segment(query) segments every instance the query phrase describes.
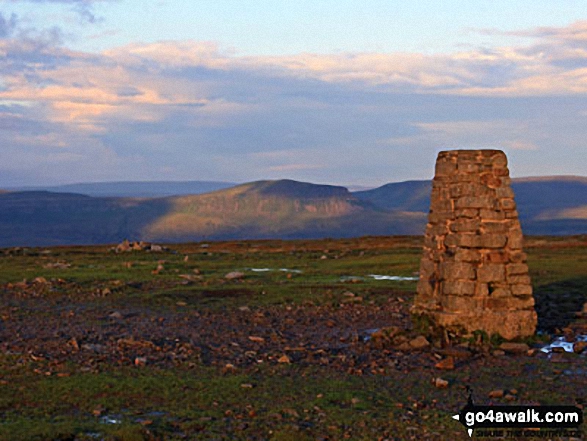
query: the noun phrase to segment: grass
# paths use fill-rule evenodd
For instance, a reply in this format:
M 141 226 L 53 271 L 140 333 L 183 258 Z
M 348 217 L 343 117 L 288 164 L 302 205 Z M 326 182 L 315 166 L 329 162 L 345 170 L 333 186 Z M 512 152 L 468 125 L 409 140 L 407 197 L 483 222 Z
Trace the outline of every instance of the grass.
M 42 347 L 29 351 L 8 349 L 23 336 L 2 334 L 2 323 L 29 323 L 33 331 L 36 322 L 55 316 L 56 339 L 69 311 L 88 314 L 85 333 L 96 338 L 121 326 L 107 316 L 114 310 L 135 310 L 145 322 L 160 317 L 189 322 L 200 314 L 236 314 L 242 306 L 261 312 L 274 308 L 307 307 L 341 308 L 352 316 L 354 306 L 342 308 L 347 290 L 364 299 L 358 307 L 367 310 L 388 304 L 391 298 L 407 311 L 417 282 L 374 281 L 369 274 L 412 276 L 419 270 L 420 240 L 408 237 L 310 241 L 224 242 L 170 246 L 177 252 L 113 254 L 108 247 L 69 247 L 32 250 L 32 255 L 0 255 L 0 320 L 0 392 L 0 440 L 84 440 L 267 439 L 278 440 L 469 439 L 461 425 L 449 418 L 466 403 L 465 386 L 471 385 L 479 402 L 487 402 L 488 392 L 494 389 L 519 389 L 519 402 L 570 404 L 585 402 L 586 375 L 565 376 L 565 372 L 585 365 L 584 357 L 558 364 L 536 357 L 488 357 L 461 364 L 455 371 L 440 372 L 432 367 L 435 361 L 431 354 L 407 355 L 411 363 L 422 361 L 422 367 L 387 369 L 384 375 L 358 374 L 326 365 L 255 363 L 227 371 L 222 365 L 206 364 L 196 356 L 169 364 L 139 366 L 96 355 L 97 363 L 78 365 L 73 359 L 45 356 Z M 526 249 L 537 300 L 548 310 L 554 302 L 567 305 L 551 318 L 572 321 L 571 315 L 587 300 L 587 248 L 584 237 L 566 240 L 544 238 Z M 41 277 L 53 282 L 49 288 L 23 290 L 7 285 Z M 437 389 L 431 382 L 438 375 L 449 381 L 449 389 Z M 244 271 L 244 280 L 230 281 L 223 277 L 230 271 Z M 66 262 L 72 266 L 63 270 L 46 266 L 56 262 Z M 340 281 L 343 276 L 363 277 L 359 284 Z M 180 274 L 202 277 L 187 284 Z M 250 268 L 269 268 L 273 271 L 253 272 Z M 156 274 L 152 273 L 160 263 L 164 267 Z M 302 271 L 287 273 L 279 268 Z

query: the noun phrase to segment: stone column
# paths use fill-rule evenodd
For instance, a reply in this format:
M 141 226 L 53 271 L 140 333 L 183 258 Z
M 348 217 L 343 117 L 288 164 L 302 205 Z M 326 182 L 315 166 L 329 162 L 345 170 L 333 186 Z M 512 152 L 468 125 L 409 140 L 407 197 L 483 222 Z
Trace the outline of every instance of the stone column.
M 481 329 L 489 335 L 498 334 L 507 339 L 533 335 L 537 321 L 525 253 L 522 249 L 523 238 L 510 181 L 506 155 L 500 150 L 455 150 L 440 152 L 437 159 L 431 197 L 431 202 L 416 297 L 412 311 L 415 317 L 427 317 L 435 327 L 454 331 L 462 335 Z

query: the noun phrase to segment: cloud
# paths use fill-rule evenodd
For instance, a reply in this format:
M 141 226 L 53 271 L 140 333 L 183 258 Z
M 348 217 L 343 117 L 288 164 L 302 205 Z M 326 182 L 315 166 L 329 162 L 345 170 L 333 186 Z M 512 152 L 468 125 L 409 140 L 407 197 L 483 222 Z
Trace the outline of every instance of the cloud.
M 12 3 L 25 3 L 48 4 L 58 4 L 71 5 L 73 11 L 75 11 L 83 22 L 92 23 L 96 23 L 102 21 L 102 18 L 96 16 L 93 11 L 94 4 L 111 2 L 116 0 L 8 0 Z
M 11 36 L 17 25 L 17 16 L 13 13 L 9 18 L 5 18 L 3 14 L 0 11 L 0 38 L 6 38 Z
M 436 55 L 408 53 L 306 54 L 287 56 L 239 56 L 213 42 L 175 41 L 126 45 L 97 54 L 69 51 L 57 33 L 20 33 L 17 19 L 2 17 L 0 27 L 8 37 L 0 40 L 0 144 L 10 146 L 0 156 L 4 168 L 21 177 L 21 170 L 37 170 L 45 180 L 157 179 L 162 172 L 175 171 L 174 179 L 222 179 L 234 181 L 286 177 L 324 182 L 376 184 L 397 180 L 429 177 L 435 151 L 442 148 L 501 148 L 524 161 L 520 170 L 530 175 L 558 167 L 571 173 L 585 174 L 584 140 L 587 136 L 585 97 L 587 90 L 587 50 L 581 42 L 581 25 L 541 31 L 530 44 Z

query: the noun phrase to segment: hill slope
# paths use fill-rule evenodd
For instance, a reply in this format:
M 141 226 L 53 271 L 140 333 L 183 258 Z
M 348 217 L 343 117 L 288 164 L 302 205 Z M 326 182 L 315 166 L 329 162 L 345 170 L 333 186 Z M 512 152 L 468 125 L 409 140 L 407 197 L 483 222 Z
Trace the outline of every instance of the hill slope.
M 349 237 L 368 234 L 422 234 L 425 223 L 422 213 L 411 214 L 379 210 L 368 202 L 361 201 L 350 193 L 346 188 L 326 185 L 318 185 L 287 180 L 275 181 L 259 181 L 203 195 L 170 198 L 171 211 L 143 229 L 143 235 L 149 239 L 177 240 L 209 238 L 218 239 L 236 238 L 296 238 Z
M 382 210 L 353 196 L 346 188 L 284 180 L 280 181 L 259 181 L 205 194 L 151 199 L 111 198 L 98 198 L 81 195 L 44 192 L 17 192 L 0 194 L 0 246 L 113 243 L 125 238 L 158 241 L 179 241 L 213 239 L 347 237 L 366 235 L 423 234 L 426 216 L 422 213 L 405 213 Z

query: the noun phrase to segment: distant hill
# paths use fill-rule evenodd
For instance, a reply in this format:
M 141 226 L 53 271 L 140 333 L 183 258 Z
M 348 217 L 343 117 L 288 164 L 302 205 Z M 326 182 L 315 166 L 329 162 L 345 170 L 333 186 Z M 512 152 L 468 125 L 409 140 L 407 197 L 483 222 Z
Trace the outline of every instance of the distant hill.
M 93 197 L 79 194 L 38 191 L 0 193 L 0 246 L 41 246 L 50 245 L 115 243 L 125 239 L 164 242 L 260 238 L 336 238 L 369 235 L 419 235 L 424 233 L 429 205 L 431 181 L 412 181 L 390 184 L 368 191 L 349 192 L 345 187 L 313 184 L 288 180 L 253 182 L 202 194 L 149 198 Z M 554 235 L 587 234 L 587 178 L 573 177 L 513 179 L 513 186 L 523 229 L 526 234 Z
M 553 176 L 549 177 L 515 178 L 511 181 L 523 230 L 526 234 L 551 235 L 587 234 L 587 178 L 574 176 Z M 421 212 L 428 212 L 430 201 L 431 181 L 408 181 L 399 183 L 391 183 L 375 189 L 352 193 L 359 199 L 370 202 L 380 208 L 388 210 L 401 210 Z
M 381 210 L 369 203 L 358 199 L 344 187 L 312 184 L 288 180 L 274 181 L 259 181 L 203 195 L 170 198 L 171 211 L 146 227 L 142 235 L 148 239 L 169 241 L 207 239 L 252 238 L 299 238 L 350 237 L 363 235 L 420 234 L 424 232 L 425 216 L 421 213 L 405 213 L 397 211 Z
M 147 224 L 168 211 L 168 205 L 165 199 L 138 200 L 115 198 L 96 198 L 77 194 L 42 192 L 13 192 L 0 194 L 0 246 L 26 246 L 49 245 L 91 244 L 116 242 L 125 237 L 131 238 Z
M 105 197 L 163 197 L 177 195 L 199 194 L 206 193 L 221 189 L 232 187 L 236 183 L 209 181 L 152 181 L 146 182 L 136 181 L 125 181 L 121 182 L 112 182 L 82 183 L 53 186 L 25 187 L 12 188 L 8 190 L 17 191 L 47 191 L 61 193 L 76 193 L 90 196 Z
M 41 192 L 16 192 L 0 194 L 0 246 L 28 246 L 39 245 L 115 243 L 126 238 L 165 242 L 196 240 L 263 238 L 294 238 L 349 237 L 365 235 L 423 234 L 426 216 L 422 213 L 406 213 L 383 210 L 357 198 L 345 188 L 284 180 L 279 181 L 259 181 L 205 194 L 159 198 L 99 198 L 76 194 Z

